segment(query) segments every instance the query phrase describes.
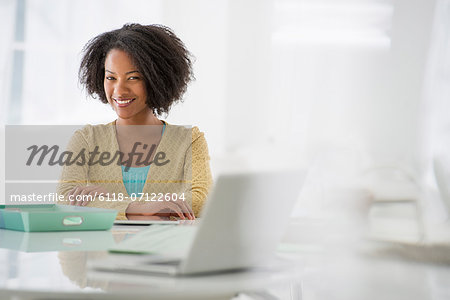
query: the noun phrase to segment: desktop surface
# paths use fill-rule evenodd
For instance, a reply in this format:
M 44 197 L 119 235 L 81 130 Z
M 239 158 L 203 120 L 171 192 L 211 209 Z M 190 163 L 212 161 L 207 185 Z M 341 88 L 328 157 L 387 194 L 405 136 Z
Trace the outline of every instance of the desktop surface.
M 105 257 L 112 256 L 107 250 L 125 238 L 131 236 L 144 229 L 142 226 L 126 226 L 118 225 L 113 227 L 112 231 L 35 233 L 28 233 L 6 230 L 0 230 L 0 235 L 7 238 L 0 241 L 0 299 L 11 299 L 17 296 L 27 299 L 66 299 L 123 299 L 130 296 L 134 299 L 148 299 L 149 295 L 154 299 L 230 299 L 240 291 L 257 290 L 267 286 L 289 283 L 295 277 L 295 269 L 283 267 L 255 270 L 243 272 L 232 272 L 203 276 L 177 278 L 171 277 L 145 274 L 130 274 L 92 271 L 87 267 L 88 263 Z M 128 255 L 124 254 L 114 254 L 119 259 L 127 259 Z M 53 251 L 47 244 L 52 240 Z
M 448 299 L 450 294 L 450 265 L 446 263 L 413 261 L 387 251 L 384 243 L 363 241 L 359 243 L 349 243 L 357 237 L 350 235 L 344 238 L 335 234 L 338 230 L 326 233 L 326 242 L 319 241 L 317 233 L 323 233 L 330 228 L 330 221 L 297 219 L 292 221 L 282 243 L 278 249 L 278 255 L 286 261 L 283 267 L 256 270 L 252 272 L 226 273 L 208 276 L 200 276 L 180 278 L 134 274 L 91 272 L 87 268 L 87 263 L 109 255 L 106 249 L 126 237 L 142 230 L 142 226 L 114 226 L 112 230 L 107 232 L 92 232 L 93 236 L 83 235 L 88 232 L 83 232 L 77 237 L 71 233 L 65 238 L 55 233 L 54 238 L 62 240 L 62 244 L 55 246 L 55 250 L 39 249 L 39 237 L 50 238 L 37 233 L 19 234 L 10 238 L 9 249 L 0 240 L 0 299 L 13 299 L 13 295 L 25 299 L 124 299 L 125 295 L 134 299 L 224 299 L 230 299 L 240 291 L 258 291 L 262 290 L 281 291 L 280 299 L 394 299 L 398 300 L 425 299 L 439 300 Z M 292 286 L 297 287 L 296 293 L 292 291 Z M 98 234 L 98 239 L 93 238 Z

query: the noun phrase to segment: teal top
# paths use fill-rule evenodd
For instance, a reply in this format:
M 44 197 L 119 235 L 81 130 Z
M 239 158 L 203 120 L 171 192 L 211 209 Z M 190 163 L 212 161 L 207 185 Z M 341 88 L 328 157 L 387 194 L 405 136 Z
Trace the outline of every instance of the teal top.
M 127 191 L 128 195 L 142 193 L 146 180 L 150 165 L 143 167 L 130 167 L 127 172 L 125 170 L 126 166 L 121 165 L 122 171 L 123 183 Z M 163 136 L 166 124 L 164 123 L 162 131 Z

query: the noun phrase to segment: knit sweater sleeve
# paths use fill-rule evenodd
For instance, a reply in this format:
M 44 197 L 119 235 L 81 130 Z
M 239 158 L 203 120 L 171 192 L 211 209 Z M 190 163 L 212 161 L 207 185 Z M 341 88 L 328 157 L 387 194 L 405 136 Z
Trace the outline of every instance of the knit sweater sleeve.
M 191 180 L 190 191 L 192 195 L 192 208 L 195 215 L 199 216 L 200 213 L 213 182 L 210 167 L 210 158 L 207 143 L 203 133 L 199 131 L 198 127 L 193 127 L 192 132 L 192 139 L 191 150 L 189 148 L 185 165 L 185 174 L 191 175 Z
M 60 201 L 59 204 L 71 204 L 67 196 L 72 189 L 77 186 L 101 185 L 101 183 L 96 182 L 92 183 L 89 176 L 90 172 L 88 162 L 90 149 L 94 146 L 92 145 L 93 137 L 93 132 L 87 127 L 84 128 L 75 132 L 68 144 L 66 151 L 72 153 L 73 157 L 78 157 L 75 163 L 63 166 L 57 190 L 58 194 L 64 195 L 64 201 Z M 93 199 L 93 201 L 88 203 L 88 206 L 99 207 L 117 210 L 118 212 L 117 219 L 126 219 L 125 215 L 125 211 L 128 205 L 128 201 L 106 202 L 102 202 L 97 199 Z M 105 166 L 105 177 L 107 177 L 112 166 Z M 107 187 L 103 187 L 109 192 L 118 192 Z
M 79 186 L 86 186 L 88 182 L 88 168 L 87 157 L 89 153 L 88 143 L 85 136 L 81 130 L 77 130 L 72 136 L 66 149 L 66 153 L 71 153 L 72 157 L 78 157 L 75 163 L 68 165 L 64 165 L 62 171 L 59 182 L 57 190 L 58 194 L 64 195 L 64 200 L 58 204 L 69 204 L 69 199 L 67 199 L 67 195 L 74 187 Z

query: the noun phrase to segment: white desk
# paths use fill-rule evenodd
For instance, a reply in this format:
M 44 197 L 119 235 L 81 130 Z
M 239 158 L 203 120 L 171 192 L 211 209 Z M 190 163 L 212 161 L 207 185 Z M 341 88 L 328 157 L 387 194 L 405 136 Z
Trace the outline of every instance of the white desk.
M 289 245 L 285 244 L 280 249 L 281 256 L 289 259 L 293 268 L 289 270 L 262 271 L 249 273 L 234 273 L 203 277 L 178 278 L 87 272 L 85 262 L 107 254 L 104 250 L 108 244 L 120 239 L 125 233 L 117 232 L 117 227 L 111 232 L 86 233 L 80 237 L 88 242 L 82 246 L 92 251 L 76 250 L 80 242 L 71 232 L 61 247 L 73 247 L 73 251 L 28 252 L 10 249 L 0 249 L 0 299 L 203 299 L 229 299 L 238 292 L 257 291 L 268 289 L 280 299 L 289 299 L 299 293 L 298 299 L 308 300 L 327 299 L 352 299 L 439 300 L 450 299 L 450 264 L 419 262 L 401 258 L 393 247 L 380 243 L 366 242 L 351 235 L 349 231 L 342 231 L 333 224 L 309 220 L 296 220 L 290 227 L 284 239 Z M 45 247 L 43 240 L 39 242 L 39 233 L 28 235 L 23 244 L 15 242 L 15 247 L 20 244 L 23 250 L 37 251 L 36 247 Z M 341 236 L 339 232 L 347 232 L 347 236 Z M 354 223 L 341 226 L 354 226 Z M 0 234 L 0 247 L 3 241 Z M 300 283 L 301 289 L 294 285 Z M 54 234 L 54 240 L 59 234 Z
M 116 242 L 122 240 L 126 234 L 132 234 L 146 227 L 115 226 L 111 231 L 103 232 L 64 232 L 42 233 L 27 233 L 4 230 L 0 230 L 0 288 L 0 299 L 136 299 L 229 299 L 241 292 L 254 292 L 263 290 L 268 287 L 287 286 L 299 281 L 295 276 L 295 269 L 289 268 L 283 268 L 205 276 L 178 278 L 144 275 L 136 275 L 119 273 L 89 272 L 85 264 L 89 261 L 109 255 L 105 250 Z

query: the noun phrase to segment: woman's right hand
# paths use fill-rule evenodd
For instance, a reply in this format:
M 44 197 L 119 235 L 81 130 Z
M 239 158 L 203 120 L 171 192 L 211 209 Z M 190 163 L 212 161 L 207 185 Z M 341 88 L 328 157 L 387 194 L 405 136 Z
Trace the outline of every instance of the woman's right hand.
M 70 200 L 70 205 L 77 206 L 85 206 L 89 203 L 88 202 L 92 201 L 97 197 L 101 196 L 105 196 L 109 194 L 109 192 L 105 190 L 102 186 L 92 185 L 90 186 L 77 186 L 72 189 L 67 195 L 69 202 Z

